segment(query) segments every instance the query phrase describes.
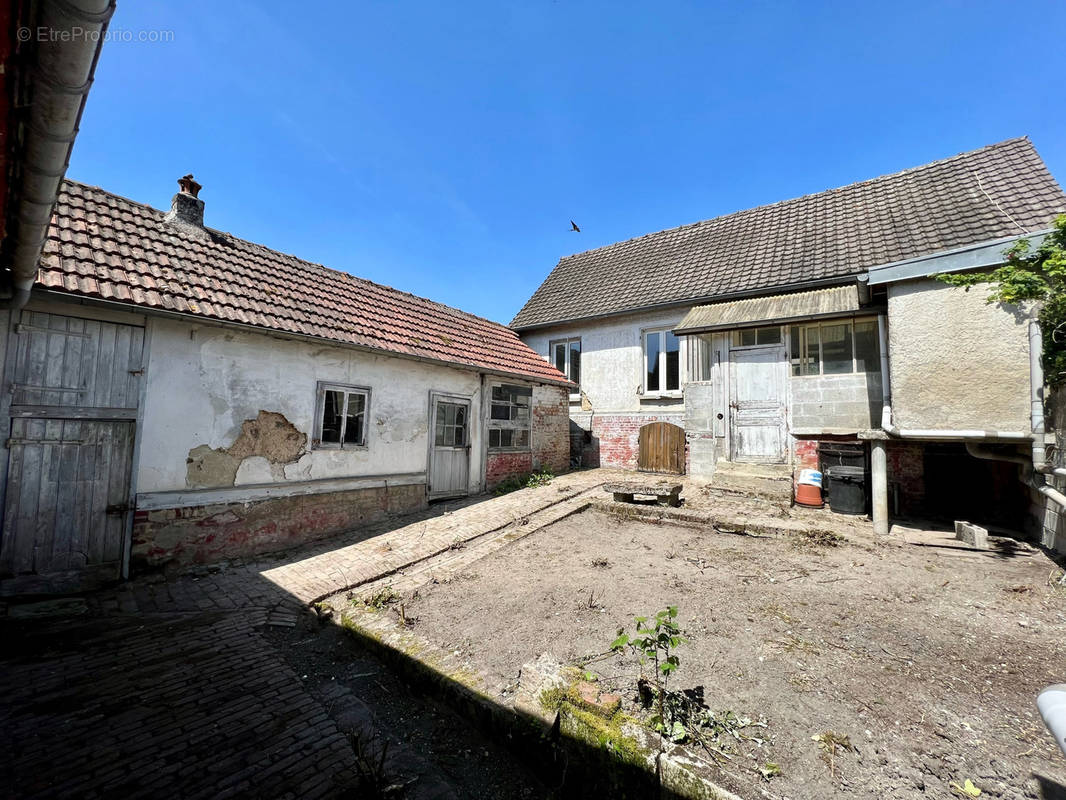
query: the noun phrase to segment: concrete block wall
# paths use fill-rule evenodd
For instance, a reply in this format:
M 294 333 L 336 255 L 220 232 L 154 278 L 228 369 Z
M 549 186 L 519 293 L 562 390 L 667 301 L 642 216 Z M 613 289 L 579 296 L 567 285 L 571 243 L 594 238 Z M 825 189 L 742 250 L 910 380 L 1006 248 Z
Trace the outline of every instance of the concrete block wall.
M 280 497 L 254 502 L 241 502 L 136 511 L 134 521 L 130 569 L 135 571 L 172 564 L 184 565 L 209 563 L 227 558 L 245 557 L 281 550 L 358 527 L 392 514 L 408 513 L 424 508 L 427 504 L 425 483 L 412 484 Z
M 883 400 L 881 377 L 879 373 L 858 373 L 846 375 L 799 376 L 790 379 L 792 428 L 797 429 L 856 432 L 877 427 Z

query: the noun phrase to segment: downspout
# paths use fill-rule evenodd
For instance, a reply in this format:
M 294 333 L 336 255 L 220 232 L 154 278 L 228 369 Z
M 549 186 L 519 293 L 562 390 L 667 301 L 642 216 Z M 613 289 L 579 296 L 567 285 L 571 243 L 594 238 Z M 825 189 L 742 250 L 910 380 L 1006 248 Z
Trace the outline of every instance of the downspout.
M 27 302 L 37 274 L 39 258 L 46 238 L 60 183 L 65 174 L 109 21 L 115 8 L 114 0 L 44 0 L 33 31 L 44 31 L 48 33 L 38 38 L 36 56 L 29 83 L 32 87 L 31 110 L 25 129 L 25 141 L 17 199 L 18 207 L 10 267 L 13 289 L 12 296 L 2 304 L 13 312 L 20 310 Z
M 880 353 L 883 402 L 881 424 L 882 429 L 891 436 L 900 436 L 900 431 L 892 424 L 891 391 L 891 384 L 889 364 L 888 343 L 886 325 L 886 318 L 884 314 L 878 314 L 878 330 Z
M 1031 400 L 1031 427 L 1033 432 L 1032 455 L 1032 474 L 1027 481 L 1036 491 L 1062 508 L 1066 508 L 1066 495 L 1047 483 L 1046 474 L 1066 475 L 1066 469 L 1049 467 L 1046 456 L 1044 410 L 1043 406 L 1044 376 L 1042 365 L 1042 333 L 1038 320 L 1030 319 L 1029 326 Z

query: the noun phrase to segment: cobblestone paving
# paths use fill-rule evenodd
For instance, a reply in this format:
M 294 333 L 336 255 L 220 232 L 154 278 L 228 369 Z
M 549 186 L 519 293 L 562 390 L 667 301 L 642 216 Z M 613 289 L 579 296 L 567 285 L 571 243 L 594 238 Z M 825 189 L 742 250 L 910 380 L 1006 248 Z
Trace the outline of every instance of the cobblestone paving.
M 288 626 L 313 601 L 447 553 L 460 543 L 492 540 L 538 513 L 550 517 L 565 513 L 617 472 L 594 470 L 558 477 L 547 486 L 494 498 L 472 498 L 374 526 L 296 552 L 193 574 L 145 576 L 114 589 L 62 602 L 63 615 L 31 616 L 37 607 L 10 605 L 0 617 L 0 693 L 0 797 L 324 797 L 357 796 L 357 764 L 348 734 L 339 726 L 333 708 L 316 700 L 262 632 L 271 626 Z M 425 780 L 419 797 L 454 797 L 442 783 Z

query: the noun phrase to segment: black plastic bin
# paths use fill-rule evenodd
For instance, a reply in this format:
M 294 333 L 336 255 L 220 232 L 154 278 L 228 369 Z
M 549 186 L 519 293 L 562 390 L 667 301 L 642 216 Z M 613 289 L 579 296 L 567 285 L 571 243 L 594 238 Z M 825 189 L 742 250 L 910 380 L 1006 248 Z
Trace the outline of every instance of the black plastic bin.
M 837 513 L 861 515 L 866 513 L 866 489 L 867 479 L 866 470 L 861 466 L 834 465 L 829 467 L 827 471 L 829 504 L 832 511 Z

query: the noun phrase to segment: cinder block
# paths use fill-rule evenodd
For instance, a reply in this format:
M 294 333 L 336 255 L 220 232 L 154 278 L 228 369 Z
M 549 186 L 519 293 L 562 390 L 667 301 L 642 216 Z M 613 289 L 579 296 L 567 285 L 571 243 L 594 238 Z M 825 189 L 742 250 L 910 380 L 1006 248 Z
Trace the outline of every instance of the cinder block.
M 988 545 L 988 532 L 985 528 L 963 521 L 956 521 L 955 526 L 956 538 L 973 547 L 980 549 L 987 549 Z

